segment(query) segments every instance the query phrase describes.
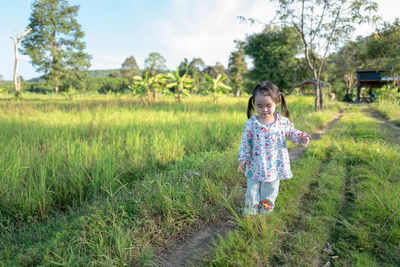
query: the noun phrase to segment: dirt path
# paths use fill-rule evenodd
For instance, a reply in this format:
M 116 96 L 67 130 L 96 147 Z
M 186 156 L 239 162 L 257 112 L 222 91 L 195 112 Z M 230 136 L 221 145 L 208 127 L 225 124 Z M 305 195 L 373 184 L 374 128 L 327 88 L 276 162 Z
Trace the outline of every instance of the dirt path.
M 156 266 L 176 267 L 181 266 L 197 266 L 201 265 L 202 261 L 207 255 L 213 243 L 218 241 L 218 236 L 224 238 L 228 232 L 234 229 L 235 225 L 229 222 L 225 222 L 217 225 L 207 225 L 195 232 L 187 236 L 185 240 L 178 240 L 163 253 L 158 257 L 155 263 Z M 315 132 L 310 134 L 312 136 L 312 140 L 318 140 L 324 132 L 332 128 L 333 125 L 343 116 L 343 112 L 340 112 L 329 122 Z M 292 162 L 300 158 L 305 151 L 304 147 L 289 148 L 289 157 Z
M 375 110 L 371 109 L 368 109 L 364 108 L 363 111 L 369 114 L 373 117 L 379 120 L 386 125 L 393 129 L 395 133 L 395 137 L 399 140 L 400 140 L 400 127 L 396 125 L 395 124 L 390 122 L 389 120 L 385 118 L 381 115 Z
M 343 115 L 343 111 L 341 111 L 329 122 L 315 132 L 310 134 L 311 136 L 311 140 L 316 140 L 320 139 L 322 134 L 326 131 L 332 128 L 332 127 L 337 121 L 341 119 Z M 301 157 L 305 151 L 305 147 L 295 147 L 289 149 L 289 157 L 291 162 L 295 161 Z
M 160 256 L 157 263 L 158 266 L 176 267 L 179 266 L 197 266 L 201 265 L 202 260 L 207 254 L 213 243 L 218 241 L 218 236 L 225 238 L 226 234 L 231 230 L 234 229 L 234 225 L 228 222 L 223 224 L 212 226 L 211 225 L 205 226 L 196 232 L 187 237 L 186 240 L 181 241 L 181 243 L 177 243 L 169 248 L 167 252 Z

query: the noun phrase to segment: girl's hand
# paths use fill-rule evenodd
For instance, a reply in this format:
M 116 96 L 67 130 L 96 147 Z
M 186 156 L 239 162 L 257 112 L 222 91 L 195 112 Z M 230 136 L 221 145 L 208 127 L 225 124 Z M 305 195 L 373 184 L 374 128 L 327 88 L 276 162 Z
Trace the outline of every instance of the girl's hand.
M 306 147 L 307 147 L 308 143 L 309 143 L 310 137 L 307 133 L 303 132 L 299 137 L 302 141 L 303 142 L 303 146 Z
M 240 160 L 242 161 L 239 161 L 238 172 L 240 172 L 244 174 L 245 174 L 244 165 L 245 167 L 246 163 L 244 160 Z

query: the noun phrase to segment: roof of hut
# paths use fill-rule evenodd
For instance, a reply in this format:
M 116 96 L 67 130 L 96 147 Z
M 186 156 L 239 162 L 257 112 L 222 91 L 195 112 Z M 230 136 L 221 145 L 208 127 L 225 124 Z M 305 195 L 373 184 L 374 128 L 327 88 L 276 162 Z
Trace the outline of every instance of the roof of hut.
M 305 80 L 291 86 L 290 87 L 290 88 L 294 89 L 292 88 L 301 87 L 310 86 L 314 86 L 316 82 L 315 79 L 307 79 L 309 80 Z M 329 85 L 327 83 L 320 81 L 320 86 L 324 87 L 328 87 Z

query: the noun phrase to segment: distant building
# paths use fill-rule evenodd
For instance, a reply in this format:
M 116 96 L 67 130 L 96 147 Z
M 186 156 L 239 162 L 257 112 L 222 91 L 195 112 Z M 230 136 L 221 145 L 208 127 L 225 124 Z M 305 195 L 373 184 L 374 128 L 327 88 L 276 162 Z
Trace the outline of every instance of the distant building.
M 314 80 L 316 79 L 307 79 L 309 80 L 305 80 L 290 86 L 284 87 L 281 89 L 290 89 L 290 91 L 291 91 L 297 87 L 302 88 L 313 86 L 315 86 L 316 81 Z M 325 87 L 329 87 L 329 85 L 327 83 L 320 81 L 320 86 L 321 88 Z M 300 95 L 300 91 L 299 89 L 299 93 Z
M 369 87 L 369 101 L 373 100 L 372 88 L 379 88 L 386 84 L 391 83 L 393 83 L 394 77 L 386 76 L 387 71 L 375 69 L 360 69 L 358 70 L 357 71 L 357 87 L 356 102 L 360 102 L 360 100 L 368 100 L 366 99 L 360 99 L 361 86 L 362 87 Z

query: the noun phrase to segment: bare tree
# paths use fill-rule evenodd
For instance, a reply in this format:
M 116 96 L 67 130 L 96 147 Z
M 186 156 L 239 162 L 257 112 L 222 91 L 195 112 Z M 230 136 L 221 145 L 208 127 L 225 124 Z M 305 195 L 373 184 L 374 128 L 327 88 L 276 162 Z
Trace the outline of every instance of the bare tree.
M 16 92 L 20 92 L 20 79 L 17 73 L 18 67 L 18 48 L 20 44 L 23 37 L 31 31 L 31 28 L 27 28 L 23 33 L 19 35 L 17 31 L 16 34 L 16 35 L 10 38 L 14 41 L 15 62 L 14 69 L 13 82 L 14 80 L 14 87 Z
M 337 0 L 333 1 L 327 0 L 293 0 L 289 1 L 283 0 L 269 0 L 279 4 L 279 8 L 276 13 L 279 20 L 284 24 L 292 26 L 300 33 L 304 48 L 304 53 L 305 59 L 309 68 L 313 74 L 315 82 L 315 111 L 323 109 L 323 98 L 322 89 L 320 85 L 320 80 L 326 61 L 327 55 L 331 48 L 338 45 L 343 41 L 349 38 L 352 32 L 354 32 L 356 24 L 368 22 L 372 22 L 376 23 L 380 18 L 375 15 L 378 7 L 377 3 L 372 0 Z

